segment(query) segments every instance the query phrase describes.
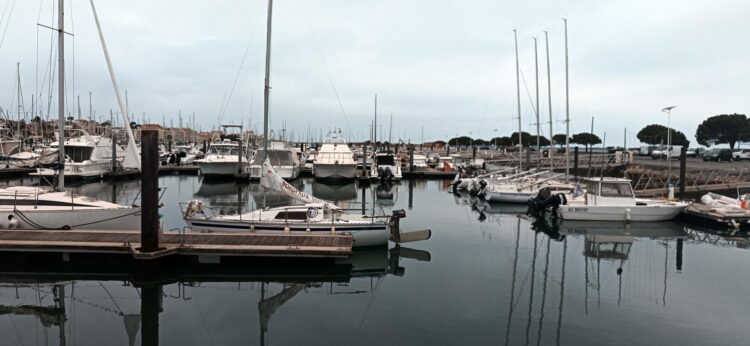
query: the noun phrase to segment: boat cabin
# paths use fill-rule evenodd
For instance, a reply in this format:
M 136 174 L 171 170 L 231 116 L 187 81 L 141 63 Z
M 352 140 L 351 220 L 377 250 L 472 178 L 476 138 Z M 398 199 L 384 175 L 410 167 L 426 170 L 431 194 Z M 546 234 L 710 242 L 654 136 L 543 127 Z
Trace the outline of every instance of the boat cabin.
M 584 195 L 587 205 L 636 205 L 637 203 L 632 188 L 630 179 L 603 177 L 605 178 L 591 178 L 583 179 L 588 189 Z

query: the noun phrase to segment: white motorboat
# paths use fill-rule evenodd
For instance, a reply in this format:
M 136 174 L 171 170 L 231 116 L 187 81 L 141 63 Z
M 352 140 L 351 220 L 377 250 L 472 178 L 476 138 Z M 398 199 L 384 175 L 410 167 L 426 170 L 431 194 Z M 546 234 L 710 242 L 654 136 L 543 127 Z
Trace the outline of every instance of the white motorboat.
M 425 155 L 419 154 L 414 154 L 413 157 L 412 162 L 413 160 L 413 166 L 415 170 L 426 170 L 428 167 L 427 158 Z
M 102 177 L 107 173 L 112 172 L 112 139 L 108 137 L 96 136 L 91 135 L 83 129 L 67 127 L 65 130 L 64 147 L 65 154 L 64 173 L 65 177 L 76 178 L 89 178 Z M 40 168 L 35 172 L 29 174 L 47 177 L 53 177 L 58 174 L 57 170 L 48 168 Z M 116 160 L 118 164 L 122 164 L 126 153 L 124 148 L 117 144 Z M 56 149 L 59 145 L 59 140 L 50 144 L 51 148 Z
M 194 146 L 188 145 L 176 145 L 175 148 L 175 154 L 180 156 L 180 164 L 193 164 L 197 158 L 199 151 Z
M 567 197 L 567 204 L 558 206 L 561 219 L 566 220 L 597 221 L 664 221 L 672 219 L 682 212 L 688 207 L 688 203 L 678 201 L 647 199 L 639 199 L 635 197 L 629 179 L 603 177 L 585 179 L 587 187 L 586 192 L 579 196 L 571 199 Z
M 256 153 L 255 158 L 249 166 L 251 179 L 259 179 L 262 175 L 262 169 L 264 157 L 268 157 L 274 170 L 284 179 L 289 180 L 295 179 L 299 176 L 301 169 L 301 164 L 295 152 L 289 146 L 286 142 L 280 141 L 268 141 L 268 154 L 264 155 L 264 149 L 262 146 Z
M 235 176 L 244 172 L 249 164 L 249 159 L 244 151 L 242 157 L 240 157 L 240 147 L 239 143 L 228 139 L 224 139 L 219 141 L 214 141 L 210 146 L 204 158 L 193 161 L 198 165 L 203 176 Z
M 0 189 L 0 227 L 5 228 L 34 229 L 85 229 L 108 230 L 133 230 L 139 228 L 141 219 L 139 207 L 125 206 L 67 192 L 54 192 L 37 187 L 18 186 Z
M 340 132 L 338 133 L 330 133 L 323 143 L 317 154 L 313 163 L 313 171 L 315 178 L 321 179 L 342 180 L 347 180 L 355 178 L 356 174 L 357 162 L 354 160 L 352 152 L 346 143 L 343 137 L 340 137 Z
M 370 177 L 381 180 L 392 180 L 397 181 L 402 179 L 402 174 L 400 160 L 391 152 L 377 152 L 373 157 L 373 163 L 370 172 Z

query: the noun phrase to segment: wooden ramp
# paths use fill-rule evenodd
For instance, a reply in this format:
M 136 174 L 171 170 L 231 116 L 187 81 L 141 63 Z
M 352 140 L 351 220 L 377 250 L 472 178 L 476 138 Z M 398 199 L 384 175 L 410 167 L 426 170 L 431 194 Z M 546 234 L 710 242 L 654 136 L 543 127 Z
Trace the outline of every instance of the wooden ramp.
M 268 234 L 262 233 L 177 233 L 169 232 L 161 234 L 161 250 L 154 253 L 140 253 L 140 231 L 94 231 L 72 230 L 0 230 L 0 251 L 31 252 L 47 252 L 70 253 L 76 252 L 99 253 L 129 253 L 140 259 L 156 258 L 174 254 L 187 255 L 238 256 L 250 257 L 257 256 L 290 257 L 348 257 L 352 252 L 352 236 L 348 233 L 327 233 L 323 234 L 295 233 Z

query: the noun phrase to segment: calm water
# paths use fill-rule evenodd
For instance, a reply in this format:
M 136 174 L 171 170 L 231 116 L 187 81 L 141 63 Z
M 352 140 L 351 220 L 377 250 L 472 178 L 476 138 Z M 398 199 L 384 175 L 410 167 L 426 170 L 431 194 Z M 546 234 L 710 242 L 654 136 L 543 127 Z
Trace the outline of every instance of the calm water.
M 403 182 L 388 189 L 361 189 L 354 185 L 325 185 L 306 179 L 295 182 L 299 187 L 322 198 L 348 202 L 348 208 L 360 210 L 363 190 L 368 214 L 374 202 L 377 212 L 400 208 L 408 210 L 403 229 L 433 229 L 433 238 L 423 242 L 357 251 L 344 277 L 280 277 L 268 282 L 231 282 L 189 281 L 167 284 L 160 288 L 136 288 L 128 282 L 75 280 L 62 282 L 4 281 L 0 284 L 0 345 L 59 345 L 113 345 L 141 344 L 144 322 L 140 315 L 142 298 L 146 308 L 159 310 L 158 340 L 163 345 L 304 344 L 339 345 L 443 345 L 552 345 L 651 344 L 667 345 L 748 344 L 750 269 L 748 239 L 723 237 L 671 223 L 627 227 L 610 224 L 564 224 L 559 228 L 547 227 L 518 214 L 524 209 L 484 205 L 450 193 L 443 181 Z M 163 176 L 159 182 L 165 189 L 161 211 L 166 228 L 184 227 L 177 203 L 199 198 L 227 213 L 286 202 L 284 196 L 264 195 L 258 186 L 203 182 L 194 176 Z M 139 182 L 85 184 L 76 188 L 78 192 L 122 203 L 131 202 L 138 192 Z

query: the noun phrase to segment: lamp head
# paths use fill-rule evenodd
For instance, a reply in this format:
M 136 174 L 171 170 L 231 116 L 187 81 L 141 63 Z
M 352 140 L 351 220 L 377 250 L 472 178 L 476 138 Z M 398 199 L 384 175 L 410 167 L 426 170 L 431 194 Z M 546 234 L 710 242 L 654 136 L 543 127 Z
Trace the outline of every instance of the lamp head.
M 677 107 L 678 106 L 668 106 L 670 107 L 666 107 L 662 109 L 662 112 L 668 112 Z

